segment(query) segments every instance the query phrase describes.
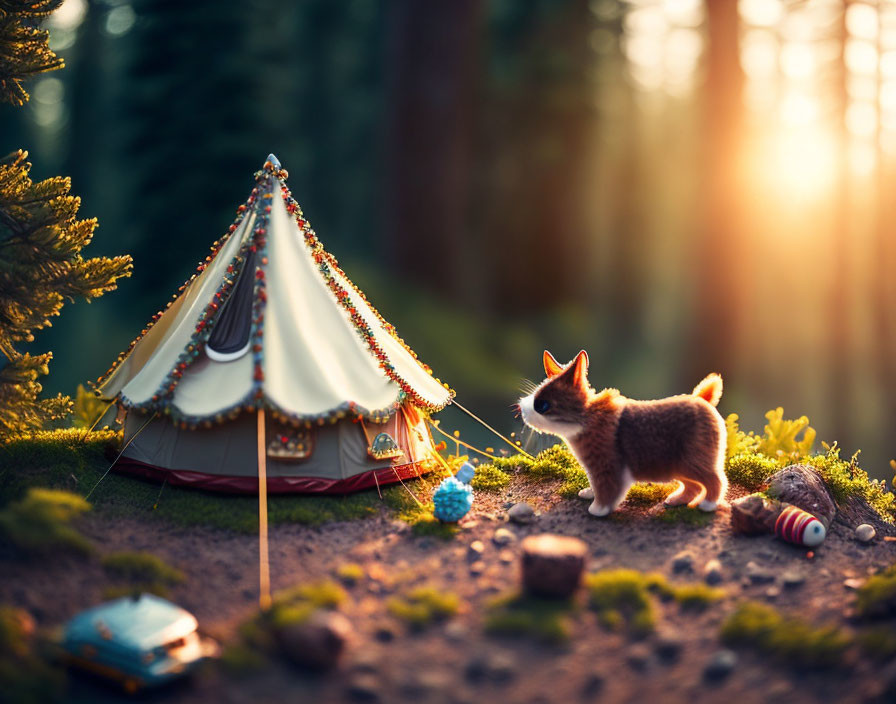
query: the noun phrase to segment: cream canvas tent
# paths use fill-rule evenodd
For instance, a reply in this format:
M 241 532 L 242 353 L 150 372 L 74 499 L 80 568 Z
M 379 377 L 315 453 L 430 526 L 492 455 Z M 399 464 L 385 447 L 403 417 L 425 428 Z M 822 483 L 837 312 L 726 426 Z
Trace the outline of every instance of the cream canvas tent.
M 95 387 L 102 398 L 114 402 L 124 426 L 124 450 L 115 468 L 140 476 L 222 491 L 257 492 L 260 454 L 266 453 L 268 491 L 345 493 L 418 474 L 432 454 L 432 441 L 425 419 L 451 402 L 452 394 L 409 349 L 326 252 L 285 185 L 286 173 L 272 154 L 256 177 L 256 185 L 227 234 L 212 247 L 212 253 Z

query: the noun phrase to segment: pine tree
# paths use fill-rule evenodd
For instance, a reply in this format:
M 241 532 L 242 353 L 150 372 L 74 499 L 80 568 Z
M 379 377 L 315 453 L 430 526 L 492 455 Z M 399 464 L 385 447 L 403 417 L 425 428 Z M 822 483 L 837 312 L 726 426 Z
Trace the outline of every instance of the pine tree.
M 47 374 L 52 352 L 35 355 L 18 351 L 17 345 L 33 341 L 33 331 L 49 326 L 67 300 L 96 298 L 116 287 L 116 280 L 131 273 L 131 257 L 82 259 L 81 250 L 90 243 L 97 220 L 76 220 L 80 199 L 70 194 L 70 180 L 58 176 L 35 183 L 30 179 L 27 152 L 19 150 L 0 160 L 0 439 L 35 428 L 70 412 L 71 400 L 61 395 L 51 399 L 39 399 L 41 376 Z M 20 105 L 29 98 L 21 82 L 34 74 L 62 67 L 62 61 L 48 48 L 48 33 L 34 28 L 34 24 L 58 7 L 62 0 L 0 0 L 0 100 Z

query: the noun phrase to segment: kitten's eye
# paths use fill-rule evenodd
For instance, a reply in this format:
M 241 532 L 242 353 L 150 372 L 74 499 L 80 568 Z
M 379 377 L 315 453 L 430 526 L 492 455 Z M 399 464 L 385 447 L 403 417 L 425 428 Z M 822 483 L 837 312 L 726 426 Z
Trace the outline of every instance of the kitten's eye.
M 550 407 L 550 403 L 543 399 L 539 398 L 534 401 L 533 407 L 536 412 L 540 414 L 545 414 L 549 411 Z

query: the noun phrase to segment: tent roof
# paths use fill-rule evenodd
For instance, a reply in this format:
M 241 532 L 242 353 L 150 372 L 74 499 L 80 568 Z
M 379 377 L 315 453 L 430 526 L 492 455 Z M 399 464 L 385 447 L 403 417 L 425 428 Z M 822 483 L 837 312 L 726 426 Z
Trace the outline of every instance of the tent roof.
M 390 416 L 405 399 L 429 411 L 441 410 L 451 399 L 453 392 L 432 375 L 339 267 L 336 259 L 325 250 L 284 183 L 287 173 L 272 154 L 256 177 L 257 183 L 227 234 L 212 246 L 212 253 L 164 310 L 158 315 L 97 384 L 97 392 L 106 399 L 117 399 L 126 407 L 166 413 L 188 424 L 220 420 L 237 415 L 241 410 L 262 405 L 289 419 L 309 422 L 355 415 L 381 421 Z M 227 334 L 217 331 L 215 346 L 223 339 L 227 354 L 207 353 L 208 341 L 219 322 Z M 244 316 L 251 316 L 245 354 L 238 351 L 245 336 Z

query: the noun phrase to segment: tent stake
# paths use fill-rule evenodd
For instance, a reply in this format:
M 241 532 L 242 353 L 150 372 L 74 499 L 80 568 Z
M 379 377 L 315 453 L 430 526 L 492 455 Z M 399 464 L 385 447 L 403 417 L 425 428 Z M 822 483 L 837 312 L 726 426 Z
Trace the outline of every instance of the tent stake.
M 259 407 L 257 412 L 258 420 L 257 442 L 258 446 L 258 471 L 259 485 L 258 489 L 259 503 L 259 577 L 260 589 L 259 602 L 261 610 L 267 610 L 271 605 L 269 559 L 268 544 L 267 486 L 266 465 L 265 416 L 264 407 Z

